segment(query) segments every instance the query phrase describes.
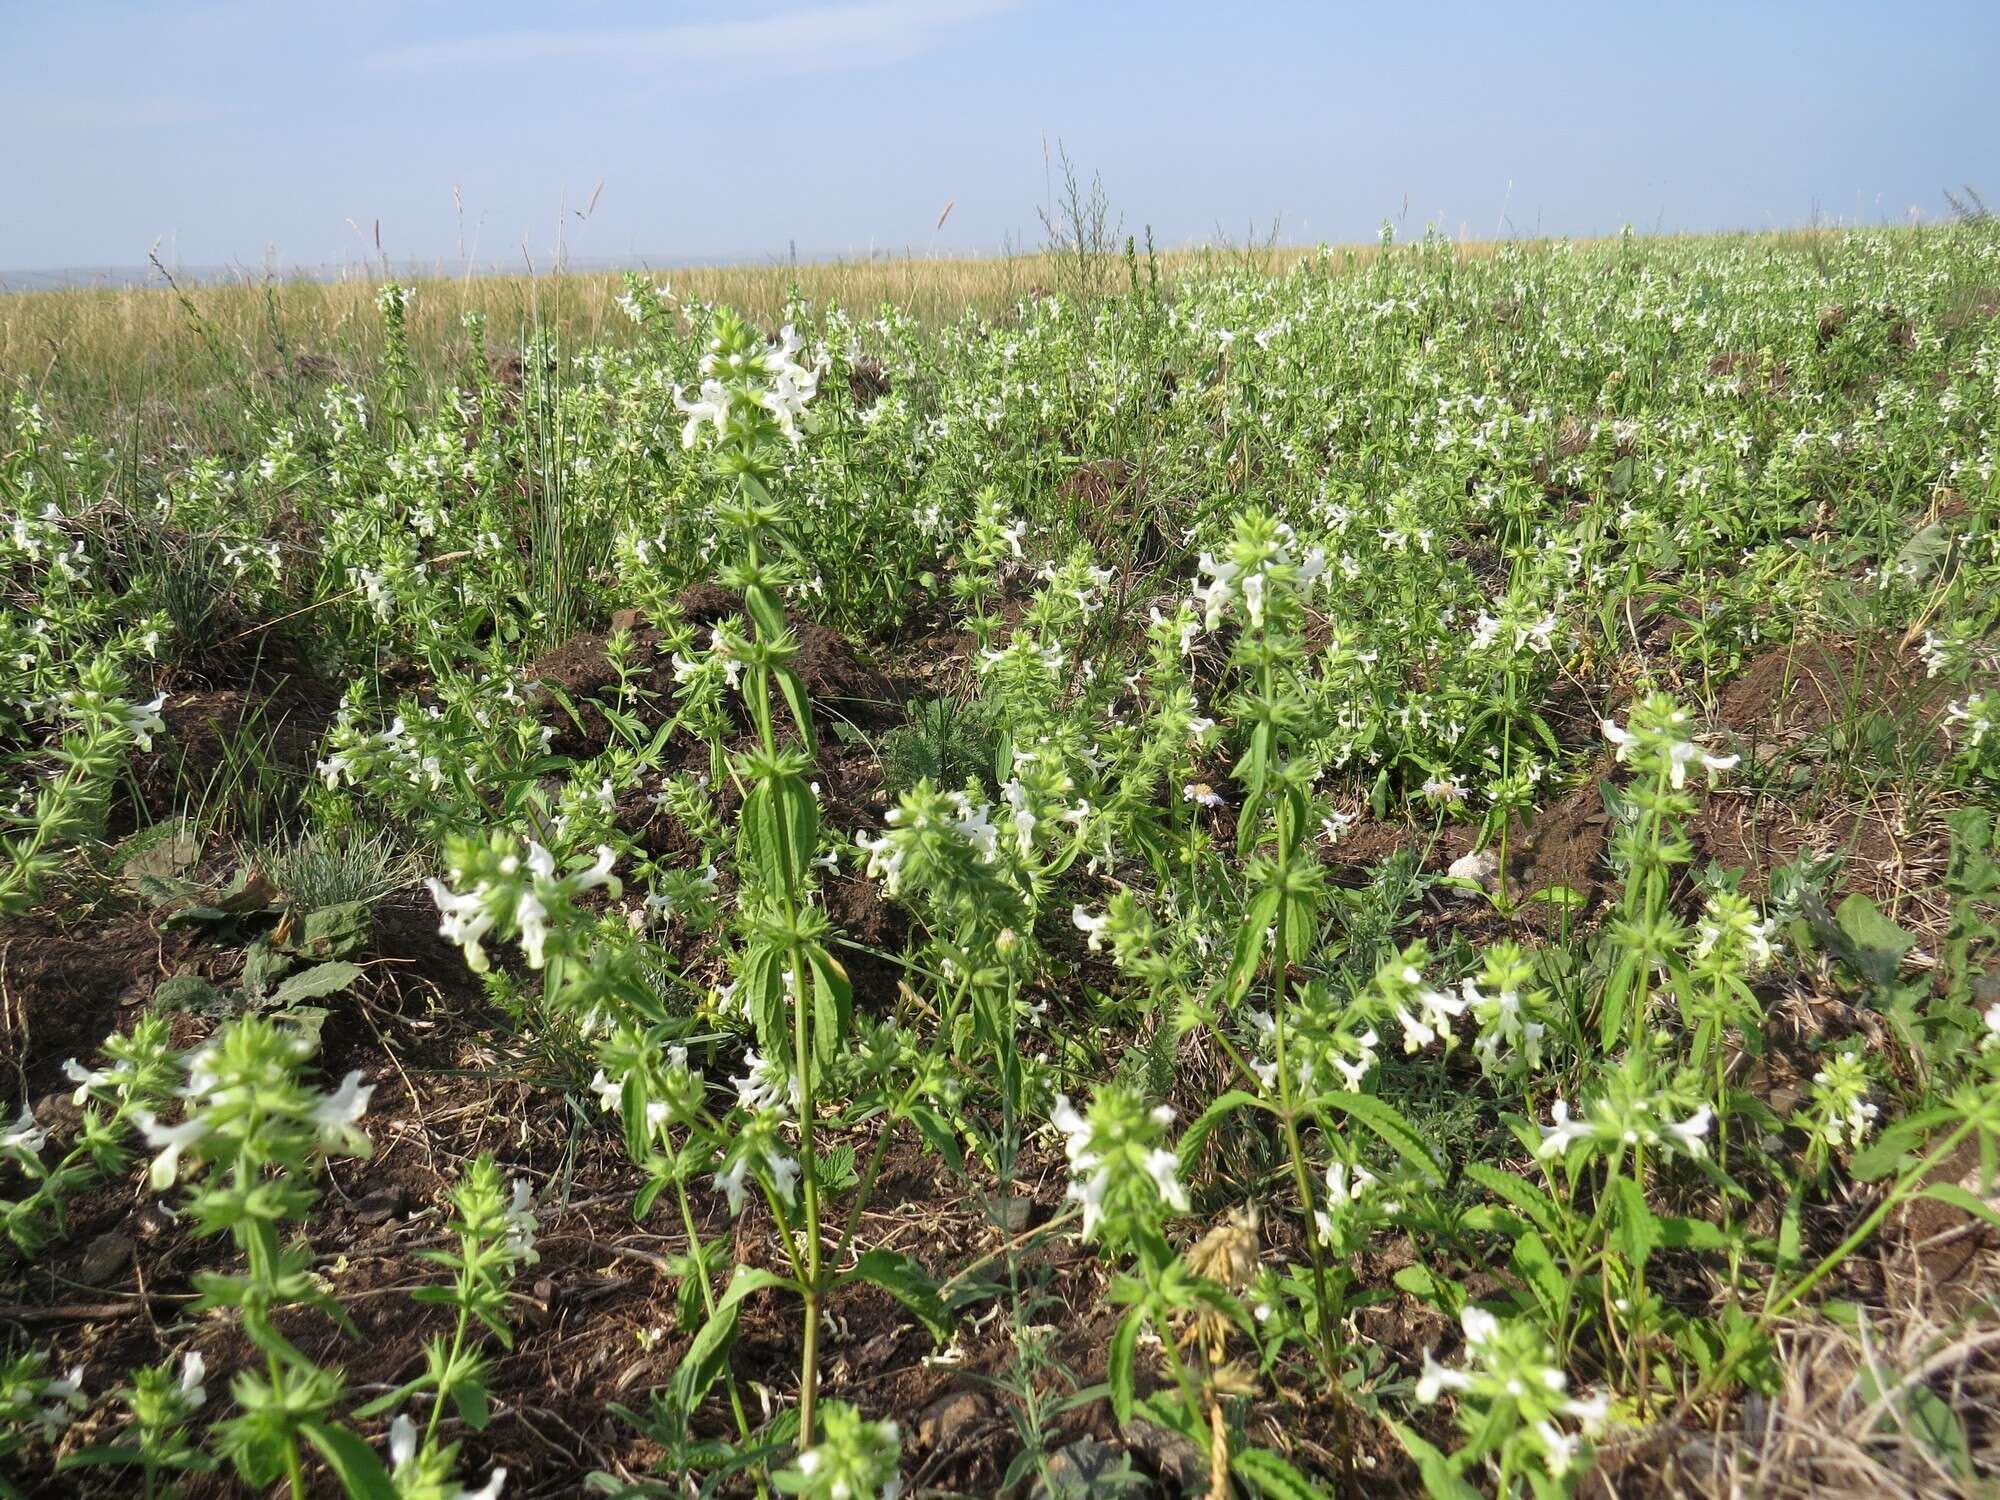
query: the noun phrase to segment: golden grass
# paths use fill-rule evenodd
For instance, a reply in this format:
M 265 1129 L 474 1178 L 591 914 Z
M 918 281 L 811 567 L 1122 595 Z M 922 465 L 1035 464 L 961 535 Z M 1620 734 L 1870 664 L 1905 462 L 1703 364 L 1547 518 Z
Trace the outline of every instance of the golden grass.
M 28 389 L 61 428 L 114 438 L 127 431 L 177 435 L 197 448 L 227 442 L 259 381 L 305 355 L 330 362 L 338 376 L 364 384 L 378 367 L 383 329 L 373 299 L 385 276 L 359 269 L 338 281 L 271 278 L 168 286 L 75 288 L 0 295 L 0 381 Z M 681 297 L 729 304 L 769 327 L 795 292 L 816 304 L 836 303 L 860 317 L 892 305 L 927 326 L 946 325 L 968 312 L 1003 315 L 1032 290 L 1061 288 L 1069 281 L 1049 255 L 1032 254 L 978 259 L 905 258 L 654 270 Z M 623 274 L 591 270 L 536 276 L 442 276 L 419 278 L 408 322 L 414 356 L 427 377 L 454 369 L 466 352 L 461 318 L 470 310 L 485 314 L 491 348 L 518 347 L 525 330 L 540 327 L 564 350 L 629 341 L 634 328 L 615 305 Z M 1159 257 L 1159 273 L 1166 282 L 1203 266 L 1232 266 L 1277 274 L 1314 251 L 1303 246 L 1168 251 Z M 1369 245 L 1337 248 L 1333 253 L 1344 266 L 1365 268 L 1379 252 Z M 1484 258 L 1499 244 L 1467 241 L 1456 247 L 1463 258 Z M 1104 267 L 1114 290 L 1124 288 L 1127 267 L 1118 262 Z
M 171 429 L 198 448 L 226 438 L 257 382 L 304 356 L 330 361 L 340 377 L 365 384 L 382 354 L 382 323 L 373 301 L 384 276 L 359 270 L 339 280 L 271 279 L 140 287 L 83 287 L 0 295 L 0 379 L 25 385 L 61 427 L 112 436 L 137 424 L 156 434 Z M 653 270 L 682 298 L 725 303 L 772 327 L 795 292 L 818 305 L 833 303 L 866 318 L 891 305 L 930 327 L 952 322 L 968 312 L 1001 315 L 1036 288 L 1056 288 L 1065 280 L 1046 255 L 978 259 L 913 258 Z M 623 288 L 622 272 L 593 271 L 534 276 L 442 276 L 417 279 L 408 325 L 413 355 L 426 376 L 453 370 L 466 353 L 462 316 L 476 310 L 487 319 L 489 348 L 518 348 L 527 329 L 541 328 L 564 350 L 626 342 L 635 331 L 614 301 Z M 1243 264 L 1278 272 L 1307 251 L 1277 248 L 1236 257 Z M 1194 250 L 1161 257 L 1161 275 L 1168 278 L 1221 253 Z M 1108 268 L 1121 289 L 1127 272 L 1120 264 Z

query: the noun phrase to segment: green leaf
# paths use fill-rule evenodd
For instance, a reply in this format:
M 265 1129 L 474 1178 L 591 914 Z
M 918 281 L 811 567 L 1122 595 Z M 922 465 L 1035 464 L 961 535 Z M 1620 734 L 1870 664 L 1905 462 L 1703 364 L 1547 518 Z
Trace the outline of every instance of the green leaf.
M 1209 1134 L 1230 1115 L 1243 1108 L 1268 1110 L 1269 1106 L 1257 1096 L 1244 1090 L 1232 1089 L 1215 1098 L 1182 1134 L 1177 1148 L 1184 1168 L 1194 1165 Z
M 952 1319 L 939 1294 L 937 1283 L 911 1257 L 878 1248 L 862 1254 L 855 1267 L 838 1278 L 840 1284 L 858 1280 L 867 1281 L 890 1293 L 922 1322 L 938 1343 L 949 1337 Z
M 1614 1188 L 1617 1210 L 1616 1218 L 1619 1247 L 1633 1267 L 1642 1267 L 1663 1238 L 1657 1221 L 1639 1184 L 1630 1177 L 1615 1178 Z
M 1552 1322 L 1559 1320 L 1570 1300 L 1569 1281 L 1556 1263 L 1540 1234 L 1528 1233 L 1517 1242 L 1511 1258 L 1512 1266 L 1528 1286 L 1545 1317 Z
M 1411 1429 L 1399 1423 L 1391 1422 L 1392 1426 L 1406 1450 L 1415 1462 L 1426 1490 L 1433 1500 L 1481 1500 L 1480 1492 L 1461 1478 L 1453 1467 L 1449 1458 Z
M 1540 902 L 1562 911 L 1580 911 L 1586 904 L 1586 898 L 1574 888 L 1563 885 L 1552 885 L 1531 894 L 1525 899 L 1530 902 Z
M 361 978 L 364 971 L 357 965 L 345 960 L 319 964 L 290 976 L 279 985 L 272 996 L 272 1005 L 283 1008 L 302 1001 L 321 998 L 345 991 Z
M 726 1367 L 738 1324 L 738 1302 L 725 1300 L 699 1329 L 669 1382 L 669 1398 L 675 1410 L 690 1417 Z
M 1134 1307 L 1128 1311 L 1117 1327 L 1109 1349 L 1107 1375 L 1112 1405 L 1121 1426 L 1131 1421 L 1136 1385 L 1136 1351 L 1138 1338 L 1144 1323 L 1144 1308 Z
M 780 666 L 773 669 L 782 694 L 800 730 L 804 750 L 809 757 L 816 755 L 816 746 L 809 701 L 799 678 L 789 666 Z
M 1898 551 L 1887 573 L 1912 584 L 1921 584 L 1928 580 L 1950 552 L 1957 529 L 1955 525 L 1939 520 L 1919 529 Z
M 1842 957 L 1848 965 L 1877 988 L 1891 988 L 1904 957 L 1915 944 L 1915 937 L 1884 916 L 1874 902 L 1866 896 L 1857 893 L 1850 895 L 1842 902 L 1835 915 L 1838 933 L 1844 939 Z
M 790 1041 L 787 996 L 784 981 L 784 953 L 777 945 L 758 940 L 751 946 L 742 969 L 742 996 L 762 1048 L 768 1056 L 786 1057 Z
M 204 978 L 194 975 L 176 975 L 160 982 L 155 988 L 153 1002 L 156 1007 L 171 1010 L 179 1010 L 201 1015 L 220 1015 L 229 1008 L 224 992 Z
M 1872 1181 L 1897 1170 L 1904 1156 L 1914 1151 L 1935 1127 L 1957 1121 L 1960 1117 L 1956 1110 L 1946 1106 L 1940 1106 L 1907 1116 L 1882 1132 L 1875 1141 L 1852 1157 L 1849 1164 L 1850 1175 L 1860 1181 Z
M 1272 1500 L 1326 1500 L 1327 1492 L 1313 1483 L 1288 1462 L 1266 1449 L 1249 1447 L 1231 1456 L 1231 1470 L 1258 1493 Z
M 1365 1127 L 1391 1147 L 1404 1161 L 1434 1182 L 1442 1184 L 1445 1179 L 1444 1169 L 1421 1136 L 1400 1112 L 1376 1096 L 1350 1092 L 1336 1092 L 1322 1096 L 1324 1102 Z
M 1800 1263 L 1801 1256 L 1804 1186 L 1802 1182 L 1794 1185 L 1789 1195 L 1780 1220 L 1778 1243 L 1774 1269 L 1781 1272 Z
M 1913 1432 L 1949 1470 L 1961 1478 L 1970 1479 L 1974 1472 L 1966 1431 L 1958 1413 L 1931 1389 L 1920 1382 L 1907 1388 L 1898 1399 L 1904 1416 Z
M 259 1003 L 267 999 L 273 986 L 295 961 L 290 955 L 280 952 L 266 939 L 260 938 L 246 947 L 239 985 L 246 996 Z
M 1562 1216 L 1557 1206 L 1537 1184 L 1483 1162 L 1469 1161 L 1462 1167 L 1466 1176 L 1517 1210 L 1545 1235 L 1554 1236 Z
M 320 908 L 306 914 L 300 924 L 296 947 L 307 956 L 329 958 L 341 957 L 359 950 L 367 944 L 373 933 L 373 916 L 368 906 L 361 902 L 346 902 Z
M 727 1357 L 736 1332 L 740 1302 L 761 1289 L 773 1288 L 797 1288 L 795 1283 L 759 1268 L 741 1266 L 707 1321 L 698 1332 L 669 1383 L 670 1395 L 680 1413 L 690 1416 L 727 1365 Z
M 475 1378 L 458 1381 L 451 1389 L 451 1395 L 462 1419 L 472 1431 L 483 1431 L 490 1421 L 489 1394 L 483 1382 Z
M 1415 1264 L 1401 1268 L 1391 1279 L 1401 1290 L 1447 1312 L 1455 1312 L 1465 1301 L 1465 1289 L 1458 1283 L 1439 1276 L 1423 1264 Z
M 325 1459 L 351 1500 L 396 1500 L 396 1487 L 377 1455 L 362 1438 L 344 1427 L 311 1419 L 300 1426 Z
M 813 1050 L 820 1067 L 830 1069 L 839 1058 L 851 1021 L 852 988 L 844 967 L 824 948 L 816 944 L 805 952 L 813 984 Z
M 1240 920 L 1231 968 L 1227 977 L 1225 991 L 1228 1002 L 1232 1006 L 1247 993 L 1254 979 L 1268 940 L 1269 930 L 1275 919 L 1282 893 L 1274 889 L 1266 889 L 1258 894 Z
M 955 1132 L 938 1112 L 927 1105 L 918 1104 L 912 1107 L 908 1115 L 927 1146 L 949 1164 L 955 1173 L 963 1169 L 963 1152 Z
M 800 1290 L 797 1282 L 760 1268 L 739 1265 L 732 1280 L 717 1305 L 717 1314 L 735 1306 L 749 1296 L 766 1289 Z
M 1702 1251 L 1720 1251 L 1729 1249 L 1741 1242 L 1742 1238 L 1712 1221 L 1654 1214 L 1654 1221 L 1660 1233 L 1659 1243 L 1668 1248 Z

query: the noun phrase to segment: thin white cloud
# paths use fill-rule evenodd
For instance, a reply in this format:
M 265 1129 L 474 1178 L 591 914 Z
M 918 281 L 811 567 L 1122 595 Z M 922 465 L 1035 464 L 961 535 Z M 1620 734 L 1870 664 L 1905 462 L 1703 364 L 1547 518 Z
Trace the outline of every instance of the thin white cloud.
M 30 130 L 68 132 L 160 128 L 222 119 L 225 112 L 215 101 L 131 95 L 73 94 L 39 91 L 9 95 L 0 109 L 0 123 Z
M 971 22 L 1015 8 L 1021 0 L 867 0 L 861 3 L 790 9 L 751 19 L 645 28 L 519 33 L 415 44 L 376 55 L 369 60 L 375 67 L 399 69 L 473 68 L 528 63 L 590 62 L 651 71 L 672 67 L 710 71 L 749 68 L 761 75 L 833 71 L 908 61 L 948 41 L 951 33 Z

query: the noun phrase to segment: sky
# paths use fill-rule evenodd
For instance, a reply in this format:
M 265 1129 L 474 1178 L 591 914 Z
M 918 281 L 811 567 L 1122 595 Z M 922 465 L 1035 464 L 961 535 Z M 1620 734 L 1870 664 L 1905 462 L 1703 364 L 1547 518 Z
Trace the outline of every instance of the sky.
M 1123 228 L 1173 246 L 1270 234 L 1292 243 L 1370 241 L 1382 221 L 1473 237 L 1715 230 L 1943 217 L 1945 190 L 1968 182 L 2000 200 L 2000 5 L 1991 0 L 1538 4 L 992 0 L 656 0 L 481 0 L 231 0 L 197 5 L 158 0 L 0 0 L 0 271 L 142 265 L 156 241 L 167 264 L 299 267 L 373 259 L 376 242 L 397 263 L 549 265 L 559 244 L 572 261 L 764 261 L 891 252 L 983 254 L 1039 244 L 1058 149 L 1102 181 Z

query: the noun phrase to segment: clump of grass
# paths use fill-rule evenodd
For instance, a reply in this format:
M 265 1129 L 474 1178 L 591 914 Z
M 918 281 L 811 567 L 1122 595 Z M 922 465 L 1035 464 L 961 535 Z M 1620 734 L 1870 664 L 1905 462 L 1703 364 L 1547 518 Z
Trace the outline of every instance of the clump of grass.
M 267 841 L 257 848 L 255 857 L 283 893 L 297 906 L 310 911 L 353 902 L 370 907 L 414 879 L 415 865 L 410 854 L 387 831 L 349 828 L 334 830 L 316 829 Z
M 992 719 L 983 704 L 945 697 L 921 700 L 908 706 L 908 722 L 885 735 L 881 752 L 885 787 L 895 797 L 925 779 L 942 788 L 961 788 L 970 777 L 991 792 L 994 788 Z

